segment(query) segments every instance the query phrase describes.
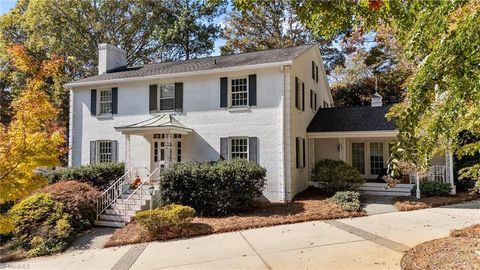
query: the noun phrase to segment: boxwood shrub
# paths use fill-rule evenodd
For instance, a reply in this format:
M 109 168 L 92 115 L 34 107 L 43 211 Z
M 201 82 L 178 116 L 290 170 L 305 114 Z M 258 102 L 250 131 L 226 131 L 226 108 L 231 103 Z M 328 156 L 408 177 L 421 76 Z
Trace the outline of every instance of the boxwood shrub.
M 54 200 L 49 194 L 42 193 L 38 193 L 23 200 L 17 204 L 9 211 L 9 215 L 13 221 L 15 226 L 13 234 L 13 239 L 14 243 L 17 247 L 27 251 L 28 256 L 37 256 L 46 255 L 64 250 L 73 240 L 74 232 L 71 225 L 71 216 L 64 211 L 64 207 L 62 203 Z
M 360 210 L 361 207 L 360 196 L 359 192 L 353 191 L 339 191 L 341 192 L 336 192 L 335 194 L 330 200 L 339 205 L 343 210 L 350 211 L 356 211 Z
M 316 163 L 314 168 L 312 171 L 312 181 L 318 182 L 322 190 L 328 194 L 334 194 L 338 191 L 356 191 L 360 185 L 362 185 L 365 181 L 357 170 L 351 166 L 340 160 L 325 159 L 320 161 Z
M 184 228 L 190 224 L 195 216 L 195 211 L 192 207 L 174 204 L 150 210 L 142 211 L 137 213 L 135 217 L 135 221 L 142 226 L 154 237 L 158 236 L 167 231 L 178 230 Z
M 125 167 L 124 163 L 100 163 L 102 164 L 87 165 L 76 167 L 67 167 L 58 169 L 51 171 L 46 174 L 48 178 L 50 183 L 54 183 L 67 180 L 76 180 L 81 182 L 85 182 L 101 190 L 108 189 L 109 183 L 117 179 L 123 175 L 125 171 Z
M 161 172 L 160 181 L 160 198 L 161 204 L 167 205 L 172 203 L 185 205 L 193 207 L 200 215 L 225 215 L 238 212 L 246 209 L 254 198 L 261 195 L 265 182 L 266 170 L 257 164 L 246 160 L 238 159 L 233 160 L 219 161 L 177 163 Z
M 452 189 L 452 186 L 448 183 L 434 181 L 430 181 L 428 182 L 424 182 L 420 183 L 420 189 L 421 195 L 426 197 L 441 196 L 449 196 Z M 412 188 L 412 194 L 415 194 L 416 190 L 416 186 L 415 184 Z

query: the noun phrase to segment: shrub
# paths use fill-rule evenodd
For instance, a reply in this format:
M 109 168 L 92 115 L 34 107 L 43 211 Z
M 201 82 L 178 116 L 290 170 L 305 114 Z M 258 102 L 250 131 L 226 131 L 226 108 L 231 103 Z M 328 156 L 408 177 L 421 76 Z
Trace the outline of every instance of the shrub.
M 340 160 L 325 159 L 320 161 L 316 163 L 314 168 L 312 171 L 312 180 L 320 184 L 320 188 L 328 194 L 333 194 L 338 191 L 352 191 L 357 190 L 359 186 L 365 182 L 365 181 L 357 170 L 351 166 Z
M 332 201 L 339 205 L 343 210 L 350 211 L 356 211 L 360 210 L 361 207 L 360 196 L 359 192 L 353 191 L 342 191 L 340 192 L 336 192 L 334 196 L 331 198 L 331 202 Z
M 100 197 L 101 193 L 95 188 L 86 183 L 75 181 L 63 181 L 46 187 L 40 192 L 50 194 L 53 199 L 62 203 L 63 203 L 65 212 L 69 213 L 72 217 L 74 229 L 78 231 L 81 231 L 92 226 L 96 216 L 96 200 Z
M 67 180 L 76 180 L 81 182 L 85 182 L 101 190 L 108 189 L 109 183 L 117 179 L 122 176 L 125 172 L 125 167 L 124 163 L 102 163 L 100 164 L 88 165 L 76 167 L 68 167 L 55 170 L 48 172 L 47 176 L 49 180 L 49 183 L 54 183 Z
M 199 162 L 177 163 L 163 171 L 160 178 L 160 198 L 162 204 L 169 204 L 173 203 L 191 206 L 203 215 L 225 215 L 246 209 L 254 198 L 261 195 L 265 181 L 266 170 L 255 163 L 246 160 L 238 159 L 233 160 L 214 162 Z
M 188 206 L 179 205 L 175 204 L 171 204 L 166 206 L 150 210 L 142 211 L 137 213 L 135 217 L 135 221 L 146 229 L 153 236 L 157 236 L 162 234 L 167 230 L 178 230 L 183 228 L 189 225 L 192 221 L 195 215 L 195 210 Z
M 420 183 L 420 189 L 421 195 L 426 197 L 441 196 L 449 196 L 452 189 L 451 185 L 448 183 L 433 181 L 430 182 L 424 182 Z M 416 185 L 414 185 L 412 189 L 412 193 L 416 193 Z
M 45 255 L 64 250 L 70 244 L 73 239 L 73 231 L 70 223 L 71 219 L 70 215 L 64 212 L 63 204 L 52 199 L 49 194 L 42 193 L 38 193 L 23 200 L 12 208 L 9 213 L 15 225 L 15 229 L 13 233 L 15 246 L 28 251 L 28 256 L 34 256 Z

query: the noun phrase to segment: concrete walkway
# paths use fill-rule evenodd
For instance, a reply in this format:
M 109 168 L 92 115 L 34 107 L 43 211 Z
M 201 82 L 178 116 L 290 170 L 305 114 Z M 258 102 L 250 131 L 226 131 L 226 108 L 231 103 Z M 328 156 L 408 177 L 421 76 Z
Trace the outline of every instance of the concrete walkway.
M 278 269 L 400 269 L 399 264 L 403 251 L 422 242 L 446 236 L 451 230 L 466 227 L 480 222 L 480 201 L 465 204 L 407 212 L 393 212 L 358 218 L 311 222 L 242 231 L 168 242 L 155 242 L 117 248 L 97 249 L 67 253 L 55 256 L 33 259 L 0 266 L 9 269 L 111 269 L 115 270 L 128 269 Z

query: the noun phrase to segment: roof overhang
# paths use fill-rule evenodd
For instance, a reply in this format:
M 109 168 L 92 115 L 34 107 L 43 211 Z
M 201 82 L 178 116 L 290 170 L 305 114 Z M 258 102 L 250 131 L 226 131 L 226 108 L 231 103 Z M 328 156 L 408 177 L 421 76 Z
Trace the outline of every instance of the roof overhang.
M 189 134 L 193 130 L 179 121 L 170 114 L 160 114 L 148 119 L 140 122 L 135 123 L 125 126 L 115 127 L 116 130 L 121 132 L 125 134 L 141 135 L 155 133 L 166 133 Z
M 307 138 L 313 139 L 316 138 L 358 138 L 360 137 L 365 138 L 369 138 L 392 137 L 396 137 L 398 134 L 398 130 L 379 130 L 377 131 L 346 131 L 324 132 L 307 132 Z
M 192 76 L 205 75 L 214 74 L 222 72 L 229 72 L 247 70 L 263 68 L 267 68 L 281 66 L 290 65 L 294 62 L 291 60 L 287 61 L 249 65 L 230 67 L 207 70 L 203 70 L 188 72 L 173 73 L 154 75 L 150 76 L 136 77 L 113 79 L 85 82 L 70 82 L 63 85 L 65 87 L 76 87 L 98 85 L 110 84 L 115 83 L 121 83 L 141 81 L 168 78 L 172 78 Z
M 170 133 L 181 134 L 186 135 L 192 132 L 192 129 L 179 127 L 171 126 L 173 127 L 119 127 L 115 127 L 116 130 L 122 132 L 122 134 L 139 135 L 143 135 L 155 133 Z

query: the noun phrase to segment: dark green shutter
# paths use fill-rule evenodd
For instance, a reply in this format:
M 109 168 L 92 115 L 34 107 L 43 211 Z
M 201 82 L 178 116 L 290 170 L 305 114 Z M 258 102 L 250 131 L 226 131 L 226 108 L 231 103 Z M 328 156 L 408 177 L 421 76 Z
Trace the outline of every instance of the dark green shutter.
M 302 81 L 302 101 L 301 108 L 303 112 L 305 109 L 305 85 Z
M 181 82 L 177 82 L 179 83 L 175 83 L 175 110 L 178 111 L 182 111 L 183 109 L 183 83 Z
M 257 85 L 256 74 L 253 74 L 248 76 L 249 81 L 248 83 L 249 87 L 248 92 L 249 90 L 249 106 L 256 106 L 257 104 Z
M 220 138 L 220 159 L 223 160 L 227 160 L 228 158 L 228 138 Z
M 117 114 L 118 112 L 118 89 L 119 88 L 115 87 L 113 88 L 112 89 L 112 114 Z
M 97 102 L 97 91 L 96 89 L 92 89 L 91 92 L 91 102 L 90 106 L 91 114 L 94 116 L 96 116 Z
M 298 86 L 298 79 L 299 78 L 295 77 L 295 104 L 296 108 L 300 108 L 299 104 L 298 95 L 299 91 Z
M 248 148 L 249 154 L 249 160 L 253 162 L 258 163 L 258 138 L 256 137 L 249 137 L 249 144 Z
M 302 168 L 306 167 L 305 166 L 306 161 L 305 144 L 305 139 L 302 139 L 302 145 L 303 143 L 302 148 L 303 150 L 302 153 L 303 154 L 302 161 L 303 159 Z
M 228 79 L 227 77 L 224 77 L 220 78 L 220 107 L 222 108 L 226 108 L 228 105 Z
M 319 70 L 317 65 L 316 67 L 316 72 L 315 76 L 315 80 L 318 84 L 318 76 Z
M 152 112 L 156 112 L 158 108 L 157 107 L 157 85 L 150 85 L 149 88 L 149 111 Z

